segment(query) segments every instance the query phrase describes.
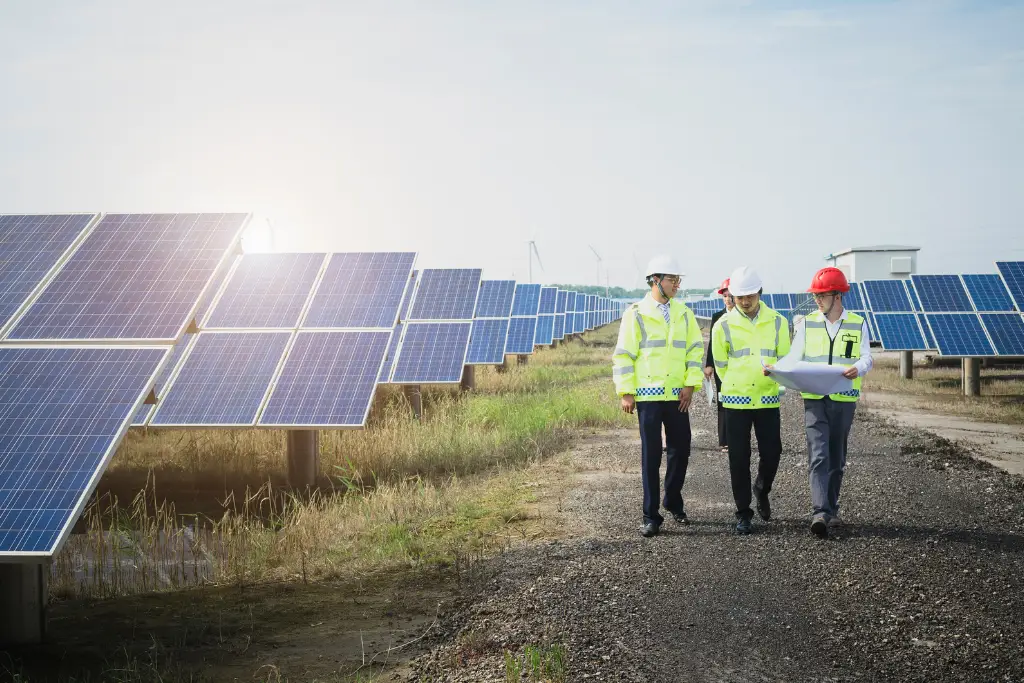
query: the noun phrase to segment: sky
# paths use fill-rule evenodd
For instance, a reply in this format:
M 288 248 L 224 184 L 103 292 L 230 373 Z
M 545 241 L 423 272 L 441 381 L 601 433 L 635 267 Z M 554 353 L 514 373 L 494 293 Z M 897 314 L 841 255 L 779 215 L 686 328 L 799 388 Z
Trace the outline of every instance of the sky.
M 801 289 L 830 251 L 879 243 L 920 245 L 918 272 L 994 272 L 994 259 L 1024 259 L 1024 2 L 817 0 L 813 2 L 687 1 L 321 2 L 246 0 L 168 3 L 90 0 L 0 1 L 0 213 L 250 211 L 270 221 L 273 245 L 255 237 L 249 247 L 293 251 L 416 250 L 419 267 L 483 267 L 485 277 L 528 279 L 528 240 L 535 240 L 543 265 L 534 264 L 533 281 L 637 287 L 648 258 L 666 252 L 682 261 L 687 287 L 711 287 L 741 264 L 759 270 L 769 291 Z

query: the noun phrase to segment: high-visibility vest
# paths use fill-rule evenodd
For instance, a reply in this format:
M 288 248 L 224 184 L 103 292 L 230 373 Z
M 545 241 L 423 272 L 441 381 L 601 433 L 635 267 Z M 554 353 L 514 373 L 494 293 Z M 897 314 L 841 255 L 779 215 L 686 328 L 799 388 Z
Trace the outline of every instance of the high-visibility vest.
M 621 321 L 617 343 L 612 357 L 615 388 L 618 395 L 634 394 L 636 401 L 661 401 L 678 399 L 681 389 L 686 386 L 699 387 L 702 381 L 703 338 L 694 314 L 685 304 L 674 300 L 669 301 L 670 322 L 667 323 L 657 303 L 649 293 L 644 299 L 628 308 Z
M 805 336 L 803 360 L 807 362 L 841 366 L 846 367 L 854 365 L 860 357 L 863 326 L 864 321 L 863 317 L 847 310 L 847 316 L 842 322 L 835 339 L 830 339 L 826 326 L 826 319 L 820 311 L 816 311 L 805 317 Z M 861 394 L 862 377 L 854 378 L 851 390 L 828 395 L 832 400 L 840 402 L 857 402 Z M 824 396 L 803 392 L 802 397 L 806 399 L 820 399 Z
M 720 397 L 723 407 L 734 409 L 752 409 L 775 408 L 780 406 L 779 386 L 773 379 L 764 375 L 762 362 L 767 365 L 772 364 L 789 352 L 791 343 L 788 322 L 783 316 L 762 302 L 755 323 L 745 316 L 738 307 L 721 317 L 713 328 L 711 336 L 715 366 L 722 381 Z

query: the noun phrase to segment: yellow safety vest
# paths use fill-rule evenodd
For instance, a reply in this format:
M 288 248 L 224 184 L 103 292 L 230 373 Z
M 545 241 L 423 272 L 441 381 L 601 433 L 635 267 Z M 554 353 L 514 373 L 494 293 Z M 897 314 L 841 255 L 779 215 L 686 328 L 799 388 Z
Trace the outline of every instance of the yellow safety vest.
M 644 299 L 628 308 L 621 321 L 617 344 L 612 357 L 615 388 L 618 395 L 634 395 L 637 401 L 661 401 L 677 399 L 683 386 L 699 387 L 702 381 L 703 338 L 694 314 L 685 304 L 673 300 L 669 301 L 670 323 L 667 323 L 657 303 L 649 293 Z
M 848 367 L 853 365 L 860 357 L 863 325 L 864 321 L 863 317 L 847 310 L 847 317 L 843 320 L 834 340 L 829 337 L 824 316 L 820 311 L 816 311 L 805 317 L 805 339 L 803 361 Z M 860 396 L 862 377 L 854 378 L 851 390 L 829 395 L 832 400 L 840 402 L 857 402 Z M 822 395 L 802 393 L 804 399 L 822 399 Z
M 713 328 L 711 337 L 715 364 L 722 382 L 720 398 L 724 407 L 732 409 L 759 409 L 780 407 L 779 385 L 763 373 L 762 361 L 766 364 L 773 364 L 790 351 L 789 325 L 785 318 L 762 302 L 755 323 L 746 317 L 738 307 L 721 317 Z

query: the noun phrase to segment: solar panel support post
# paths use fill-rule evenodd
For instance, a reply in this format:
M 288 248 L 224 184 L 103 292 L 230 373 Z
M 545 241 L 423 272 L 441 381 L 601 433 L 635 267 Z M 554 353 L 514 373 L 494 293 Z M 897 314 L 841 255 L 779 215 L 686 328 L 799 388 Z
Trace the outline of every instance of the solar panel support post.
M 501 364 L 494 367 L 498 373 L 506 373 L 509 368 L 509 356 L 505 355 Z
M 475 366 L 469 365 L 464 365 L 462 376 L 460 383 L 460 390 L 463 392 L 473 391 L 475 388 Z
M 0 564 L 0 645 L 11 644 L 41 644 L 45 637 L 47 592 L 48 588 L 48 565 L 40 562 L 31 563 L 8 563 Z
M 529 355 L 525 354 L 518 354 L 517 357 L 517 365 L 525 365 L 528 363 Z
M 403 392 L 411 407 L 414 419 L 419 420 L 422 415 L 422 406 L 421 387 L 418 385 L 404 385 Z
M 900 354 L 900 376 L 904 379 L 913 379 L 913 351 L 902 351 Z
M 981 395 L 980 372 L 980 367 L 981 363 L 979 358 L 963 358 L 963 379 L 964 395 L 971 397 Z
M 308 488 L 314 486 L 319 469 L 319 432 L 315 430 L 288 430 L 287 437 L 288 480 L 291 488 Z

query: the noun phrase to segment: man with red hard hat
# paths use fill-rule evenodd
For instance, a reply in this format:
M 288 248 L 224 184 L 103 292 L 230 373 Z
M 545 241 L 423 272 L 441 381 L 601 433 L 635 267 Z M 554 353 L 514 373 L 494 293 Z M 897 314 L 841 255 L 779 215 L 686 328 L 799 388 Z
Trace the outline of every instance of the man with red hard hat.
M 818 310 L 809 314 L 796 328 L 788 358 L 814 363 L 844 366 L 843 377 L 853 380 L 852 389 L 826 396 L 803 393 L 808 454 L 808 465 L 812 504 L 812 533 L 823 539 L 828 537 L 829 527 L 839 524 L 839 504 L 840 490 L 846 465 L 847 441 L 852 425 L 863 377 L 873 366 L 868 325 L 863 317 L 844 308 L 843 296 L 850 291 L 850 285 L 842 271 L 834 267 L 825 267 L 816 272 L 807 291 L 813 294 Z
M 716 385 L 717 407 L 718 445 L 723 452 L 727 451 L 727 438 L 725 424 L 725 413 L 721 399 L 721 379 L 714 365 L 714 355 L 709 335 L 708 350 L 705 363 L 704 372 L 705 377 L 709 379 L 713 377 Z M 729 291 L 730 278 L 726 278 L 716 292 L 723 298 L 724 308 L 713 314 L 710 323 L 710 327 L 712 331 L 715 324 L 724 314 L 733 309 L 735 302 Z

